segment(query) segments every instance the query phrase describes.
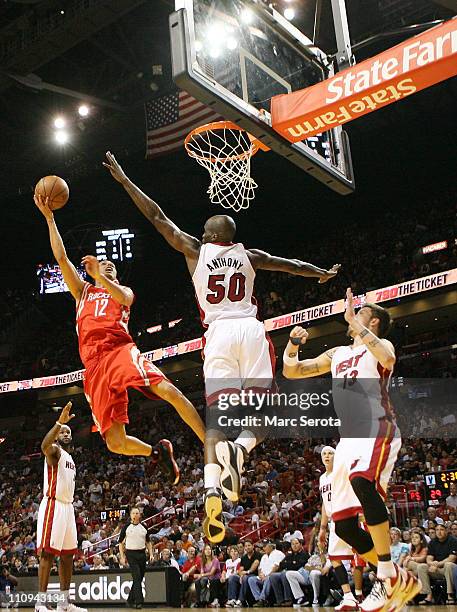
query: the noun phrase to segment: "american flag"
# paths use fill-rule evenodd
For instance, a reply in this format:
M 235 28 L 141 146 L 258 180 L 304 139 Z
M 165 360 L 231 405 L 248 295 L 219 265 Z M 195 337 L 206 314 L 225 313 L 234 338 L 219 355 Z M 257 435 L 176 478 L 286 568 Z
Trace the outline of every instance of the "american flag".
M 167 95 L 150 100 L 145 103 L 147 142 L 146 158 L 150 159 L 160 155 L 178 150 L 182 147 L 186 136 L 191 130 L 198 126 L 213 121 L 221 120 L 221 116 L 217 114 L 211 109 L 200 102 L 184 91 L 176 91 Z

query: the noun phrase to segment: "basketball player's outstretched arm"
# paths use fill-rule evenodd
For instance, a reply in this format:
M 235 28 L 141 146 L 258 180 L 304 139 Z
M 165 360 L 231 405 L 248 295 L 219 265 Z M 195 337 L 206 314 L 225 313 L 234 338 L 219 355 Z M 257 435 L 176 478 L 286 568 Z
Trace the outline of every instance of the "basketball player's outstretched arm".
M 70 413 L 72 402 L 70 401 L 64 407 L 59 418 L 51 429 L 44 438 L 41 444 L 41 449 L 46 458 L 47 463 L 50 465 L 56 465 L 60 457 L 60 450 L 59 446 L 55 444 L 62 425 L 68 423 L 75 415 Z
M 353 304 L 353 294 L 349 287 L 346 293 L 346 300 L 345 319 L 356 334 L 358 334 L 363 343 L 367 346 L 368 350 L 372 353 L 384 369 L 392 370 L 396 362 L 395 350 L 392 344 L 389 340 L 376 336 L 373 332 L 366 327 L 357 320 Z
M 182 253 L 187 257 L 191 259 L 197 259 L 201 245 L 200 241 L 196 238 L 179 229 L 164 213 L 157 203 L 141 191 L 126 175 L 112 153 L 107 152 L 106 157 L 107 161 L 102 163 L 110 172 L 114 179 L 122 185 L 137 207 L 149 221 L 153 224 L 156 229 L 174 249 Z
M 49 198 L 43 198 L 41 195 L 35 194 L 34 199 L 36 205 L 47 221 L 48 225 L 51 247 L 55 258 L 62 272 L 63 278 L 75 300 L 79 302 L 84 285 L 84 283 L 78 274 L 74 266 L 68 258 L 63 242 L 55 222 L 53 211 L 49 207 Z
M 134 295 L 132 291 L 129 287 L 123 286 L 118 283 L 111 280 L 101 272 L 99 262 L 95 256 L 87 255 L 83 257 L 82 262 L 85 267 L 87 273 L 98 283 L 104 287 L 117 302 L 126 306 L 130 306 L 134 300 Z
M 341 266 L 340 264 L 336 264 L 329 270 L 323 269 L 306 262 L 296 259 L 288 259 L 271 255 L 269 253 L 256 249 L 249 249 L 248 253 L 252 264 L 255 269 L 262 269 L 272 271 L 277 271 L 284 272 L 300 276 L 318 278 L 320 283 L 324 283 L 336 276 Z
M 292 343 L 291 339 L 299 339 L 301 345 L 305 344 L 308 336 L 308 332 L 300 326 L 295 326 L 290 334 L 289 341 L 285 349 L 283 356 L 283 375 L 289 379 L 298 379 L 319 376 L 330 372 L 332 359 L 333 355 L 337 349 L 337 347 L 330 349 L 313 359 L 298 360 L 299 345 Z

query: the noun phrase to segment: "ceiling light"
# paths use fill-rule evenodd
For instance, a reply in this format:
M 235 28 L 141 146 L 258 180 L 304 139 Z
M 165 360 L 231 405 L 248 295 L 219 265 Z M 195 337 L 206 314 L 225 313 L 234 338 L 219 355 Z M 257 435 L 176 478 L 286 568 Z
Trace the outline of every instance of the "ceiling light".
M 58 129 L 61 129 L 65 127 L 66 123 L 65 119 L 62 117 L 56 117 L 54 121 L 54 127 Z
M 67 143 L 69 139 L 69 136 L 67 132 L 63 131 L 59 131 L 55 133 L 55 138 L 57 142 L 58 143 L 62 145 Z
M 85 117 L 88 116 L 89 112 L 89 108 L 87 105 L 83 104 L 79 106 L 78 111 L 78 112 L 81 117 Z

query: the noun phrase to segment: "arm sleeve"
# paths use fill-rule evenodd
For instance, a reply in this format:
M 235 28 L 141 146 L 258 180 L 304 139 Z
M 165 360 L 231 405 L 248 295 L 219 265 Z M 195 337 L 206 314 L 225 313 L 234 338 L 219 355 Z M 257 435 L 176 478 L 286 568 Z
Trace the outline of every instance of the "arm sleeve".
M 120 532 L 118 542 L 120 543 L 124 541 L 126 537 L 126 533 L 128 526 L 128 524 L 124 524 Z

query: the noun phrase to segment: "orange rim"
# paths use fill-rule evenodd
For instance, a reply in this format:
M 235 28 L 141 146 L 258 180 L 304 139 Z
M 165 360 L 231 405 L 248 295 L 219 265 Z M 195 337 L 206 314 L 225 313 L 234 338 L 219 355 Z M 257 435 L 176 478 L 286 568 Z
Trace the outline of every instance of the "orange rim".
M 213 162 L 226 162 L 247 159 L 245 158 L 251 157 L 257 153 L 260 148 L 264 151 L 269 151 L 269 147 L 268 147 L 255 137 L 242 128 L 230 121 L 218 121 L 205 124 L 194 129 L 186 136 L 184 143 L 187 152 L 191 157 L 202 160 Z M 197 154 L 191 147 L 190 143 L 195 136 L 211 131 L 223 130 L 224 129 L 230 129 L 246 133 L 251 142 L 251 147 L 242 153 L 224 158 L 215 158 Z

